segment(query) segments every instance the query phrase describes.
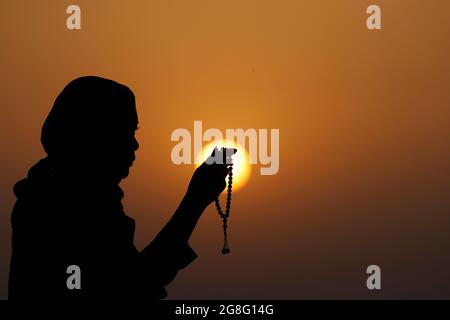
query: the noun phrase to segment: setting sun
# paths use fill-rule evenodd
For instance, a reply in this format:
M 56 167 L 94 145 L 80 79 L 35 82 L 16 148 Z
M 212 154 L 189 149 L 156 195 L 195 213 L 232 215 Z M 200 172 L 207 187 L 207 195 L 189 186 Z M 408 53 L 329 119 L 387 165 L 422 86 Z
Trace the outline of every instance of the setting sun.
M 248 154 L 243 146 L 233 141 L 225 140 L 221 143 L 215 141 L 210 143 L 203 147 L 201 154 L 201 158 L 202 162 L 206 160 L 209 157 L 216 146 L 219 148 L 224 147 L 229 148 L 233 148 L 237 149 L 237 153 L 232 156 L 233 164 L 233 191 L 237 190 L 244 186 L 248 180 L 250 176 L 251 168 L 248 159 L 249 159 Z M 197 164 L 198 167 L 201 164 Z

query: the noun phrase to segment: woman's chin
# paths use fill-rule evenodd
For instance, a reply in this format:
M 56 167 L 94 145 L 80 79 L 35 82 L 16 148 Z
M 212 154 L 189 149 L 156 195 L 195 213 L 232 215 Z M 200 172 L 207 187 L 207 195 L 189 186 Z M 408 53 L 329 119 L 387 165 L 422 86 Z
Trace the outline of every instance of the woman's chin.
M 127 169 L 123 169 L 117 170 L 113 173 L 109 175 L 111 180 L 115 183 L 119 183 L 122 180 L 128 177 L 129 173 L 129 168 L 125 168 Z

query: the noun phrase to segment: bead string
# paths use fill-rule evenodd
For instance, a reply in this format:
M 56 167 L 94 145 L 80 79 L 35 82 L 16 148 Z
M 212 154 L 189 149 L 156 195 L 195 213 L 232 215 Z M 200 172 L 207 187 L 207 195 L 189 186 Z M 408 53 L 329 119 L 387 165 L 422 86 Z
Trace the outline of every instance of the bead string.
M 228 245 L 227 234 L 227 230 L 228 226 L 227 224 L 230 212 L 231 206 L 232 183 L 233 177 L 232 168 L 232 164 L 230 164 L 228 169 L 229 169 L 228 179 L 227 196 L 225 213 L 224 214 L 222 210 L 219 201 L 219 199 L 216 199 L 215 202 L 216 208 L 219 215 L 221 217 L 223 221 L 224 243 L 222 251 L 221 250 L 222 254 L 229 254 L 230 250 Z

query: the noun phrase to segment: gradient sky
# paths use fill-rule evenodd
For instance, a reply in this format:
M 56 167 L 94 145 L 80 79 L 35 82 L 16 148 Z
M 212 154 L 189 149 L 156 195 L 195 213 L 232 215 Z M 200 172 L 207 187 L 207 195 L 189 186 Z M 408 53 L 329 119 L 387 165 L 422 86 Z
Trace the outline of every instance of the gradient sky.
M 280 128 L 280 170 L 276 176 L 259 176 L 259 168 L 255 166 L 248 183 L 234 194 L 229 229 L 231 255 L 221 256 L 222 238 L 221 222 L 213 206 L 207 209 L 191 239 L 199 258 L 179 274 L 168 290 L 171 298 L 450 298 L 450 42 L 450 2 L 445 0 L 358 1 L 236 0 L 162 0 L 30 1 L 16 0 L 2 3 L 0 14 L 0 111 L 0 298 L 6 298 L 10 251 L 10 213 L 15 200 L 11 188 L 44 153 L 39 140 L 41 126 L 56 96 L 70 80 L 83 75 L 100 75 L 128 85 L 135 92 L 140 118 L 139 142 L 141 146 L 129 178 L 121 184 L 126 193 L 124 201 L 126 213 L 137 220 L 136 246 L 143 249 L 175 211 L 195 166 L 176 166 L 170 161 L 171 132 L 178 127 L 192 129 L 194 120 L 202 120 L 205 128 Z M 82 31 L 70 31 L 65 28 L 66 6 L 77 3 L 82 9 Z M 377 263 L 382 269 L 382 291 L 373 293 L 366 289 L 366 267 Z M 369 4 L 379 4 L 382 10 L 382 31 L 370 31 L 365 27 L 366 9 Z

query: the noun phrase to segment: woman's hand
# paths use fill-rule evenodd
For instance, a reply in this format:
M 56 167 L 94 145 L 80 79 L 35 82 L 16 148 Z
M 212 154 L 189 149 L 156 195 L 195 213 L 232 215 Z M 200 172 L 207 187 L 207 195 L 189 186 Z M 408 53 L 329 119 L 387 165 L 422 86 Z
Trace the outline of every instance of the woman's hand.
M 188 188 L 187 197 L 191 200 L 200 205 L 207 206 L 219 197 L 226 187 L 226 183 L 225 179 L 229 172 L 229 165 L 231 162 L 231 156 L 238 150 L 234 149 L 228 149 L 224 148 L 221 150 L 215 148 L 210 157 L 196 169 L 193 175 Z
M 216 148 L 208 159 L 199 167 L 195 171 L 190 182 L 187 192 L 176 211 L 170 220 L 157 236 L 158 241 L 165 241 L 173 243 L 184 243 L 188 241 L 200 217 L 208 205 L 218 198 L 221 192 L 225 189 L 226 185 L 225 179 L 228 174 L 231 161 L 231 156 L 238 150 L 234 149 L 224 149 L 221 151 Z

